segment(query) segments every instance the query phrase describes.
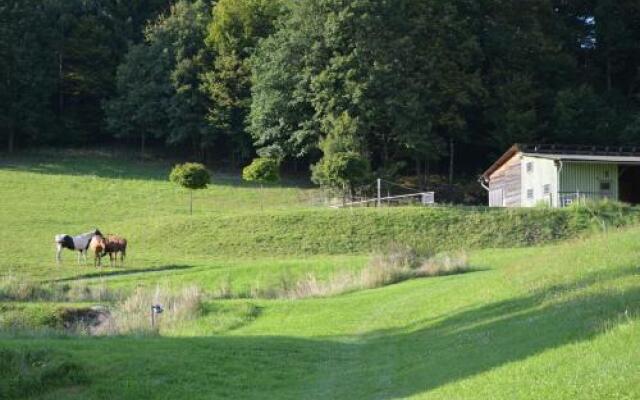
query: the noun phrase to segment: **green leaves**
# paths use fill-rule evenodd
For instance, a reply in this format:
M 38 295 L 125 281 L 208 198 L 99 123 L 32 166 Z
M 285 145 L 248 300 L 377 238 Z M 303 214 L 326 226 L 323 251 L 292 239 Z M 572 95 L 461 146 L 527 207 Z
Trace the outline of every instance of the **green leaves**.
M 188 189 L 204 189 L 211 181 L 210 175 L 205 166 L 199 163 L 185 163 L 176 165 L 172 170 L 169 177 L 170 181 Z
M 211 144 L 210 129 L 205 117 L 209 106 L 208 99 L 201 90 L 203 76 L 209 56 L 204 49 L 204 39 L 210 15 L 209 5 L 202 1 L 189 2 L 184 0 L 176 3 L 171 9 L 169 14 L 162 16 L 147 26 L 145 43 L 131 46 L 129 51 L 117 72 L 117 95 L 106 104 L 107 122 L 114 135 L 122 137 L 142 135 L 144 143 L 144 135 L 162 139 L 166 144 L 189 144 L 196 153 Z
M 235 155 L 232 159 L 242 161 L 250 156 L 253 150 L 250 136 L 246 131 L 246 120 L 251 102 L 251 66 L 249 60 L 259 40 L 271 34 L 273 30 L 273 24 L 280 12 L 280 1 L 266 0 L 221 0 L 216 4 L 205 41 L 207 49 L 215 56 L 215 61 L 204 75 L 203 89 L 208 96 L 211 103 L 206 116 L 217 135 L 229 139 L 230 153 Z
M 246 181 L 263 183 L 276 182 L 280 179 L 279 172 L 279 161 L 275 159 L 260 157 L 253 160 L 251 164 L 245 167 L 242 172 L 242 178 Z
M 329 124 L 331 130 L 328 136 L 320 142 L 320 147 L 324 155 L 318 163 L 312 166 L 312 180 L 322 186 L 343 191 L 344 194 L 351 194 L 354 188 L 359 185 L 365 184 L 370 177 L 370 167 L 368 159 L 362 154 L 362 146 L 357 136 L 358 121 L 344 112 L 337 118 L 332 118 Z

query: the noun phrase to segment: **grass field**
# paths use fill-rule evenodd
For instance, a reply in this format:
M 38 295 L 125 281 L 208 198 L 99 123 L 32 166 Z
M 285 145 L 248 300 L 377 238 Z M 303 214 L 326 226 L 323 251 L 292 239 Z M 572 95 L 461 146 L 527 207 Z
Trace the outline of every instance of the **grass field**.
M 198 316 L 162 330 L 160 335 L 81 336 L 48 330 L 11 330 L 8 322 L 24 319 L 34 328 L 45 326 L 60 309 L 92 305 L 96 302 L 0 301 L 0 361 L 11 360 L 0 366 L 0 396 L 54 399 L 158 398 L 390 399 L 407 398 L 442 399 L 640 399 L 640 266 L 640 228 L 635 228 L 636 211 L 611 205 L 597 210 L 480 211 L 448 208 L 433 209 L 330 210 L 313 205 L 314 190 L 291 183 L 261 191 L 228 175 L 217 175 L 215 184 L 196 195 L 194 217 L 188 217 L 188 195 L 165 181 L 170 165 L 155 162 L 137 163 L 105 154 L 43 153 L 0 161 L 0 225 L 2 230 L 0 274 L 43 285 L 52 282 L 108 286 L 112 290 L 133 291 L 137 286 L 171 288 L 196 285 L 206 294 L 228 283 L 238 295 L 255 285 L 276 285 L 285 277 L 303 277 L 311 272 L 324 280 L 341 271 L 362 269 L 375 251 L 394 241 L 439 250 L 467 249 L 473 271 L 467 274 L 409 280 L 388 286 L 327 297 L 295 300 L 239 297 L 220 301 L 206 297 Z M 129 237 L 132 246 L 125 269 L 76 266 L 75 256 L 68 251 L 60 268 L 53 261 L 53 234 L 85 232 L 94 226 Z

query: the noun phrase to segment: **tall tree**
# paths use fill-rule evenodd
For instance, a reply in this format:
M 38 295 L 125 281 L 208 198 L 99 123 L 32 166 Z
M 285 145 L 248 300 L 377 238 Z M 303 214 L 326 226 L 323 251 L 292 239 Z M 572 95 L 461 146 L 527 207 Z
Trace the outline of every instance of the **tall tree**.
M 118 69 L 118 94 L 105 105 L 109 127 L 116 136 L 139 136 L 143 150 L 146 137 L 152 135 L 170 145 L 185 145 L 198 157 L 203 159 L 212 141 L 212 134 L 206 119 L 208 100 L 202 89 L 202 77 L 209 59 L 203 43 L 210 16 L 210 7 L 203 1 L 190 2 L 183 0 L 172 6 L 168 14 L 160 16 L 146 28 L 145 43 L 132 46 L 124 62 Z
M 46 133 L 46 128 L 52 119 L 49 103 L 55 90 L 56 79 L 55 68 L 55 59 L 51 43 L 52 33 L 50 29 L 51 23 L 46 5 L 39 1 L 25 0 L 7 0 L 0 5 L 0 129 L 6 140 L 7 150 L 12 153 L 18 143 L 23 144 L 36 140 L 44 140 Z
M 105 103 L 106 122 L 109 130 L 118 138 L 134 138 L 139 137 L 141 156 L 145 155 L 145 146 L 149 138 L 165 139 L 169 122 L 169 106 L 173 93 L 173 88 L 169 79 L 172 62 L 169 52 L 164 51 L 164 47 L 154 44 L 139 44 L 131 46 L 123 62 L 118 68 L 116 80 L 117 95 Z
M 290 17 L 273 37 L 263 42 L 255 60 L 257 66 L 252 110 L 252 129 L 258 144 L 284 149 L 304 137 L 307 149 L 317 146 L 320 138 L 330 134 L 332 120 L 346 112 L 356 120 L 355 133 L 376 165 L 385 170 L 394 170 L 399 159 L 407 155 L 420 161 L 437 157 L 429 155 L 444 138 L 453 140 L 464 132 L 467 109 L 482 92 L 478 71 L 479 49 L 459 10 L 445 2 L 434 8 L 408 0 L 390 3 L 370 0 L 348 1 L 329 0 L 321 2 L 302 2 L 292 6 Z
M 251 137 L 246 131 L 246 121 L 251 101 L 251 66 L 249 60 L 253 54 L 259 40 L 272 34 L 274 23 L 281 11 L 281 2 L 272 0 L 220 0 L 213 9 L 213 15 L 205 42 L 208 48 L 215 56 L 215 61 L 212 69 L 206 73 L 204 87 L 211 100 L 208 117 L 213 127 L 229 150 L 234 164 L 250 157 L 253 149 Z
M 273 158 L 291 157 L 295 158 L 307 156 L 317 148 L 319 137 L 319 127 L 314 115 L 315 111 L 312 102 L 311 75 L 317 73 L 329 56 L 323 37 L 325 6 L 317 1 L 292 2 L 286 16 L 277 25 L 277 32 L 261 41 L 251 61 L 252 69 L 252 95 L 248 129 L 254 140 L 260 155 Z

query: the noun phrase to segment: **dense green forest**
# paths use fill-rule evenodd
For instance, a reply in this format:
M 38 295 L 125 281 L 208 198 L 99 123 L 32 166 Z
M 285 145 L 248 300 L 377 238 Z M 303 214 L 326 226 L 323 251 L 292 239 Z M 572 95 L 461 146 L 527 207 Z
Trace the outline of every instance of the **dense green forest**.
M 213 164 L 246 165 L 257 155 L 312 169 L 315 181 L 330 184 L 332 170 L 343 168 L 362 180 L 370 170 L 386 176 L 437 173 L 451 177 L 476 173 L 513 142 L 531 142 L 614 145 L 640 144 L 640 3 L 636 0 L 425 0 L 217 0 L 3 0 L 0 6 L 0 139 L 8 152 L 39 146 L 127 145 L 142 151 L 162 149 Z

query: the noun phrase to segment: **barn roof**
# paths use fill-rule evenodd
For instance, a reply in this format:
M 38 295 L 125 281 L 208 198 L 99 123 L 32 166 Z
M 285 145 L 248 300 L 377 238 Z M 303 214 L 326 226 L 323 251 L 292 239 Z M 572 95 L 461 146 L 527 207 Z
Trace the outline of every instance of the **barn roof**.
M 514 144 L 493 164 L 482 175 L 483 179 L 488 179 L 493 173 L 516 154 L 521 154 L 529 156 L 557 160 L 569 161 L 596 162 L 606 162 L 624 164 L 640 164 L 640 147 L 624 146 L 615 147 L 611 146 L 560 145 L 548 144 Z

